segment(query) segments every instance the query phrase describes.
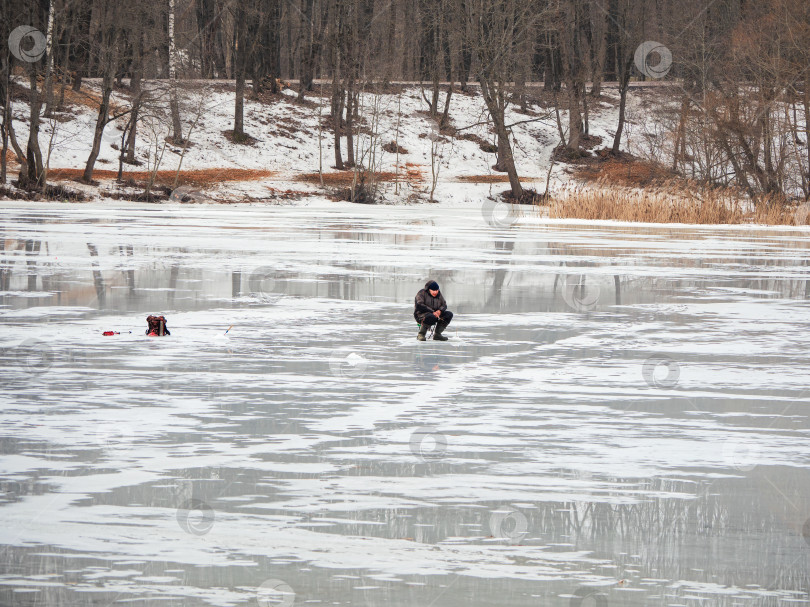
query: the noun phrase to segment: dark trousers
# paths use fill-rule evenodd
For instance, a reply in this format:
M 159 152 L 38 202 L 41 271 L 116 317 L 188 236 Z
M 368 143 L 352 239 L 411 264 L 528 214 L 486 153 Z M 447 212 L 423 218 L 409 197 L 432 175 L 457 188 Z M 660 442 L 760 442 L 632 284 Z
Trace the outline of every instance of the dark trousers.
M 429 327 L 439 322 L 444 325 L 448 325 L 451 321 L 453 317 L 453 313 L 449 311 L 443 311 L 439 320 L 432 314 L 426 314 L 423 318 L 420 324 L 423 324 Z

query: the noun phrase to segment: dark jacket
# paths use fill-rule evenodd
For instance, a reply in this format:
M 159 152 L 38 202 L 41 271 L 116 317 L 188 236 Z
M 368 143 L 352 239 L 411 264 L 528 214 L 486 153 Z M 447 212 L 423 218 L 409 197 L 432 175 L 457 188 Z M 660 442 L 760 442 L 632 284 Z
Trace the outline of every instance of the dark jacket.
M 436 310 L 447 311 L 447 305 L 445 300 L 442 295 L 441 291 L 438 292 L 437 297 L 433 297 L 427 288 L 428 283 L 433 282 L 432 280 L 426 283 L 424 288 L 419 291 L 415 298 L 414 318 L 420 323 L 425 316 L 431 314 Z

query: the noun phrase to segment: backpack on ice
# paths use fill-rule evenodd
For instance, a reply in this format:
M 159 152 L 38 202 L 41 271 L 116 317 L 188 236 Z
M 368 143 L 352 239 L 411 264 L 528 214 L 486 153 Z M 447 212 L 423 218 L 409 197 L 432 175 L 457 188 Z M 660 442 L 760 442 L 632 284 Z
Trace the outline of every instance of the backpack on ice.
M 147 318 L 148 327 L 146 331 L 146 336 L 161 336 L 170 335 L 170 333 L 166 326 L 166 321 L 164 316 L 149 315 Z

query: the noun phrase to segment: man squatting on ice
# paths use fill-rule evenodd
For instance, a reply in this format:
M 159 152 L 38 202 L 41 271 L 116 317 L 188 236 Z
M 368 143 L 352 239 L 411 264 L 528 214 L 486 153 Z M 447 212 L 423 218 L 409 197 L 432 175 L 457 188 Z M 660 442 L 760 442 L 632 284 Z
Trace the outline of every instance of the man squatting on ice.
M 453 319 L 453 313 L 447 310 L 447 304 L 441 293 L 437 282 L 429 280 L 417 294 L 415 300 L 414 318 L 421 325 L 417 337 L 418 341 L 425 341 L 428 328 L 436 323 L 434 340 L 445 341 L 449 339 L 441 334 Z

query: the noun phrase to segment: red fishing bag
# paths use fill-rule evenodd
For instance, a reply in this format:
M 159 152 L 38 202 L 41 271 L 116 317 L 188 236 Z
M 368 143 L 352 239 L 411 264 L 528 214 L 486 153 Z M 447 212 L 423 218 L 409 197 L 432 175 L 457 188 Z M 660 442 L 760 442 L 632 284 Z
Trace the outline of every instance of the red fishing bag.
M 166 321 L 164 316 L 149 315 L 147 318 L 148 327 L 146 331 L 146 336 L 166 336 L 171 334 L 166 326 Z

